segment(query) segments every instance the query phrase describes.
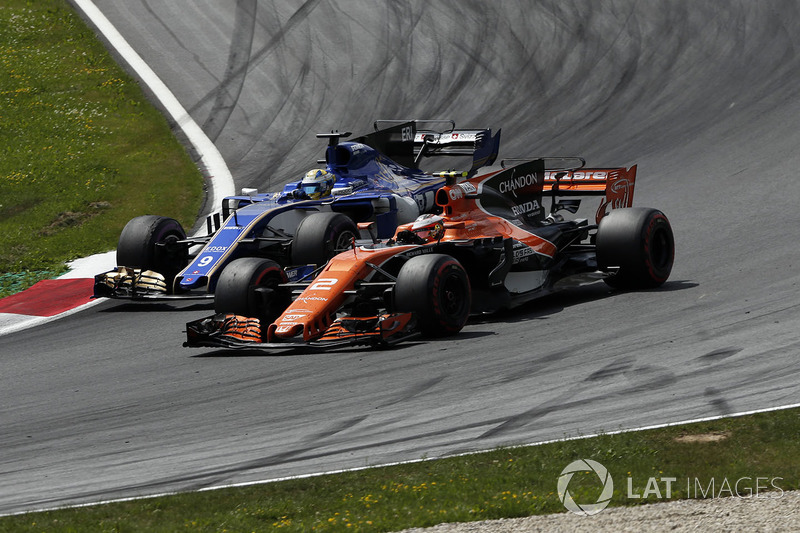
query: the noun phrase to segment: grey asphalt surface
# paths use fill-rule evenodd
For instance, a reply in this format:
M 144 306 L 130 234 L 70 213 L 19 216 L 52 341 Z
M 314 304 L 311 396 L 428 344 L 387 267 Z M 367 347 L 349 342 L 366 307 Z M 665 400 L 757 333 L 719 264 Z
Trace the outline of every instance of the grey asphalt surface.
M 800 398 L 800 251 L 797 238 L 800 225 L 800 129 L 800 18 L 796 1 L 528 2 L 212 1 L 97 0 L 97 4 L 168 85 L 217 144 L 240 186 L 273 188 L 311 168 L 324 149 L 313 133 L 337 128 L 364 134 L 376 118 L 447 118 L 464 127 L 504 128 L 500 156 L 583 155 L 592 166 L 639 164 L 635 204 L 660 208 L 670 217 L 678 241 L 672 280 L 655 292 L 616 293 L 599 284 L 553 296 L 513 312 L 473 321 L 454 339 L 401 345 L 392 350 L 282 356 L 181 348 L 184 322 L 210 314 L 210 307 L 194 303 L 142 305 L 109 302 L 38 328 L 0 337 L 0 384 L 3 422 L 0 431 L 0 513 L 356 467 L 793 404 Z

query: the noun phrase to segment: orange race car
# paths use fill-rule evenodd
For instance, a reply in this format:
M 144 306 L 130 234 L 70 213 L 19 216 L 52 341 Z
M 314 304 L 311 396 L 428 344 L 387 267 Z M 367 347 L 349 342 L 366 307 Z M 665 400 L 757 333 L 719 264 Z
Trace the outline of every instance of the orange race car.
M 301 268 L 283 268 L 273 261 L 246 257 L 232 262 L 221 275 L 215 297 L 215 316 L 187 323 L 187 347 L 265 348 L 324 347 L 348 345 L 389 345 L 417 335 L 440 336 L 455 334 L 463 328 L 469 315 L 513 307 L 564 287 L 601 279 L 613 287 L 650 288 L 664 284 L 672 270 L 675 242 L 668 218 L 657 209 L 631 207 L 637 168 L 586 169 L 581 158 L 541 158 L 501 163 L 504 168 L 457 182 L 460 176 L 452 175 L 434 197 L 441 213 L 421 215 L 415 222 L 400 226 L 392 239 L 354 241 L 349 249 L 333 257 L 325 266 L 305 274 Z M 592 222 L 585 218 L 565 219 L 561 212 L 578 213 L 581 200 L 575 196 L 602 196 Z M 365 234 L 372 229 L 367 222 L 358 228 Z M 330 217 L 336 214 L 320 213 L 311 216 Z

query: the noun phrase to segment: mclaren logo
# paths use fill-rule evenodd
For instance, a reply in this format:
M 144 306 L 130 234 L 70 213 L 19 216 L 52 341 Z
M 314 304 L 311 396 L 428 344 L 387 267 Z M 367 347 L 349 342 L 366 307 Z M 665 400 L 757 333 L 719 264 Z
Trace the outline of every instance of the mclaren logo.
M 617 181 L 615 181 L 611 187 L 612 192 L 617 193 L 623 192 L 627 192 L 629 188 L 629 184 L 628 180 L 624 179 L 620 179 Z
M 504 194 L 509 192 L 514 193 L 518 189 L 537 184 L 537 176 L 534 172 L 526 175 L 513 178 L 509 180 L 501 182 L 499 185 L 499 191 Z
M 630 185 L 629 181 L 625 179 L 619 179 L 610 186 L 610 190 L 613 194 L 609 196 L 609 200 L 612 205 L 612 208 L 622 208 L 629 205 Z

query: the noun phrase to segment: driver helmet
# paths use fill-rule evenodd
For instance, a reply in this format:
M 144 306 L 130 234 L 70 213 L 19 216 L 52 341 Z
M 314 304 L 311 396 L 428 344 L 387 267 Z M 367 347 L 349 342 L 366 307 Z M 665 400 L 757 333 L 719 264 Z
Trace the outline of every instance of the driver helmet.
M 440 240 L 444 234 L 444 222 L 441 216 L 433 214 L 423 214 L 418 217 L 411 226 L 410 231 L 423 241 L 428 242 L 434 242 Z
M 311 199 L 318 199 L 330 196 L 332 191 L 335 180 L 335 176 L 323 169 L 314 169 L 307 172 L 300 184 L 299 188 Z

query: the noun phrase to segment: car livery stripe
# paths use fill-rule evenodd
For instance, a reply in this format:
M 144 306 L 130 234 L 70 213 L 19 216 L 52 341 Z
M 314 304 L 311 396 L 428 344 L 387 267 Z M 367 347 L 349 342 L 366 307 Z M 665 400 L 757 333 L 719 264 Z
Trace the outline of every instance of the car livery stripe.
M 555 244 L 541 237 L 511 223 L 507 220 L 490 214 L 487 218 L 498 225 L 506 225 L 505 233 L 514 239 L 527 245 L 537 254 L 551 258 L 554 256 L 557 250 Z
M 264 211 L 262 206 L 255 204 L 248 205 L 236 211 L 236 218 L 231 214 L 222 227 L 198 254 L 192 263 L 179 274 L 181 287 L 189 288 L 195 285 L 198 278 L 205 276 L 210 277 L 223 267 L 225 263 L 237 247 L 237 244 L 241 237 L 247 235 L 260 222 L 267 218 L 271 218 L 299 206 L 319 206 L 319 202 L 296 202 Z M 251 206 L 254 213 L 249 213 Z M 239 222 L 238 226 L 233 224 Z

